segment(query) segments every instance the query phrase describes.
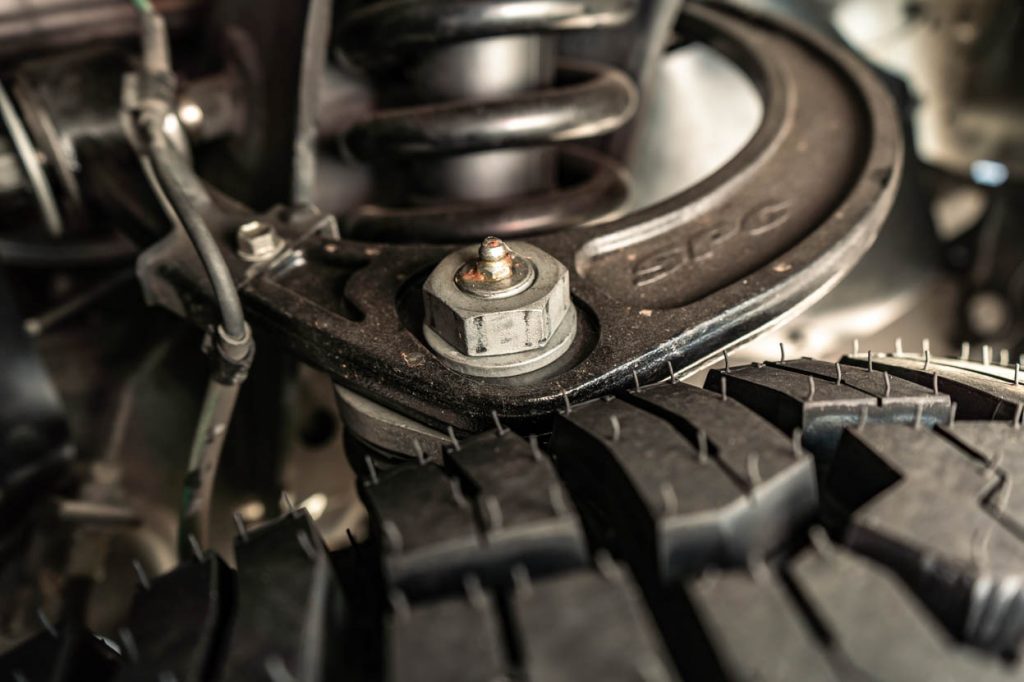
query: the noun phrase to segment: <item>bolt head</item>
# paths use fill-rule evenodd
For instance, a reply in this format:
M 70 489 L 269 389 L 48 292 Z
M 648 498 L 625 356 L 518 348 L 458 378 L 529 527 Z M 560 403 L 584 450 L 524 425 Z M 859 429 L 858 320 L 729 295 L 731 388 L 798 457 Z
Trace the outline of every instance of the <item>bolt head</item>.
M 533 283 L 536 273 L 534 266 L 530 261 L 511 250 L 501 239 L 489 237 L 484 240 L 479 248 L 477 258 L 468 260 L 456 273 L 455 282 L 460 289 L 469 294 L 485 298 L 496 298 L 510 296 L 523 291 Z
M 498 262 L 505 258 L 509 253 L 507 246 L 502 240 L 496 237 L 487 237 L 482 242 L 478 252 L 479 260 L 487 262 Z
M 254 220 L 241 225 L 236 232 L 237 252 L 240 258 L 250 262 L 261 262 L 271 259 L 280 253 L 285 244 L 272 225 L 264 221 Z
M 425 325 L 461 354 L 468 356 L 493 356 L 537 350 L 546 346 L 572 307 L 568 271 L 562 263 L 542 250 L 518 241 L 507 247 L 523 264 L 531 276 L 509 294 L 489 297 L 466 291 L 459 282 L 459 275 L 467 262 L 472 263 L 479 254 L 477 247 L 470 246 L 449 255 L 435 269 L 424 284 Z

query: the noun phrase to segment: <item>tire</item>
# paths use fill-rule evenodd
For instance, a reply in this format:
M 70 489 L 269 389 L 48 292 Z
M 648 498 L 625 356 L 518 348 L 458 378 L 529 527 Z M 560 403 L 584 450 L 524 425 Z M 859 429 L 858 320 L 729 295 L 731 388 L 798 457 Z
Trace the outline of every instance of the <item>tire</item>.
M 341 552 L 327 553 L 305 511 L 291 512 L 236 539 L 237 569 L 208 554 L 137 587 L 134 608 L 120 635 L 120 657 L 92 638 L 72 651 L 91 674 L 60 679 L 193 681 L 350 679 L 430 682 L 444 680 L 729 680 L 1008 680 L 1024 678 L 1016 652 L 1024 632 L 1024 502 L 1012 483 L 1024 473 L 1023 387 L 1015 383 L 1012 368 L 911 356 L 853 356 L 835 364 L 803 359 L 710 371 L 704 388 L 667 382 L 572 406 L 552 418 L 551 433 L 540 439 L 504 428 L 464 439 L 446 450 L 441 460 L 361 459 L 361 493 L 370 515 L 371 539 Z M 46 632 L 0 659 L 0 671 L 49 680 L 47 670 L 21 671 L 30 647 L 56 649 L 75 629 L 58 625 L 58 639 Z

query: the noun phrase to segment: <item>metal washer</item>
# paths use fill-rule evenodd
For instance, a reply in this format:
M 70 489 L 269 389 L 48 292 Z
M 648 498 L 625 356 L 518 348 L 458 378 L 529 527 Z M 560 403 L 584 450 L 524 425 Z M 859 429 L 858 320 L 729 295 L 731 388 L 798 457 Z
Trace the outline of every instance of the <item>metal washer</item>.
M 444 364 L 465 375 L 487 378 L 502 378 L 522 375 L 544 367 L 562 357 L 575 338 L 577 331 L 577 312 L 574 306 L 570 306 L 565 316 L 544 347 L 528 351 L 501 355 L 483 356 L 468 356 L 461 353 L 426 325 L 422 326 L 426 342 Z

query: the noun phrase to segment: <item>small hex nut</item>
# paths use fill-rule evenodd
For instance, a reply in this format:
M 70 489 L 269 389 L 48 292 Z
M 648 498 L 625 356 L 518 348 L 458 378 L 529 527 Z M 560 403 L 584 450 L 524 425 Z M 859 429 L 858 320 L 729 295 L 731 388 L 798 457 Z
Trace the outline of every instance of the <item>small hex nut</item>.
M 568 270 L 562 263 L 542 250 L 524 242 L 510 242 L 507 247 L 519 256 L 530 260 L 536 271 L 535 281 L 528 288 L 511 296 L 499 298 L 486 298 L 463 291 L 456 283 L 456 275 L 461 267 L 477 257 L 477 246 L 467 247 L 451 254 L 441 261 L 425 282 L 423 289 L 425 315 L 424 324 L 459 352 L 468 356 L 490 356 L 524 352 L 544 348 L 571 308 L 571 302 Z
M 285 244 L 271 224 L 258 220 L 254 220 L 241 225 L 236 232 L 237 252 L 241 259 L 251 262 L 259 262 L 268 260 L 278 255 L 283 248 Z

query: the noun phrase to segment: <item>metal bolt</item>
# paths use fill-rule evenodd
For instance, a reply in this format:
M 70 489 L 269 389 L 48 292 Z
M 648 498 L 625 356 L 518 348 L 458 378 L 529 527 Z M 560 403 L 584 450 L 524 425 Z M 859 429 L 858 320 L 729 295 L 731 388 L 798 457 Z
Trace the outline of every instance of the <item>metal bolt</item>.
M 286 243 L 281 239 L 271 224 L 262 221 L 254 220 L 241 225 L 236 232 L 237 250 L 238 256 L 244 260 L 251 262 L 262 262 L 271 259 L 280 253 Z
M 576 333 L 576 311 L 571 301 L 568 270 L 558 259 L 525 242 L 504 243 L 498 238 L 487 238 L 480 245 L 464 247 L 442 260 L 424 283 L 424 337 L 431 349 L 450 367 L 471 375 L 494 377 L 525 374 L 553 362 L 571 346 Z
M 494 237 L 487 237 L 482 242 L 478 252 L 480 261 L 487 263 L 500 263 L 510 253 L 506 245 L 501 239 Z M 512 274 L 509 271 L 508 275 Z
M 510 296 L 522 291 L 530 286 L 536 278 L 536 272 L 532 263 L 510 250 L 502 240 L 496 237 L 487 237 L 481 242 L 477 258 L 464 264 L 456 273 L 455 280 L 459 288 L 467 293 L 484 298 L 496 298 Z

